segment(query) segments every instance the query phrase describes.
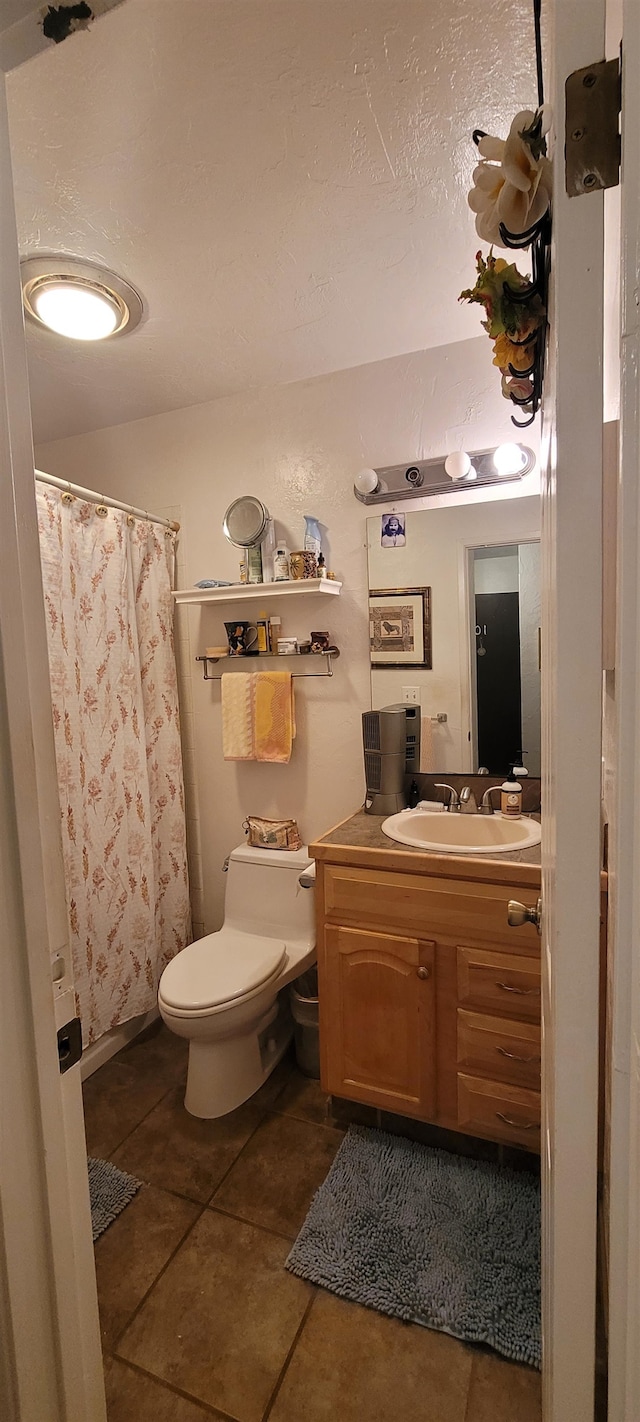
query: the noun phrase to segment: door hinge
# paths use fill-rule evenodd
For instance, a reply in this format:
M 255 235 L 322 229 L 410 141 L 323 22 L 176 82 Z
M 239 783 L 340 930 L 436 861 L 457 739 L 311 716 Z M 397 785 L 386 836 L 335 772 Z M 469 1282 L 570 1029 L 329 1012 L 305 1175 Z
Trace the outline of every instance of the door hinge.
M 79 1017 L 74 1017 L 57 1031 L 58 1050 L 60 1073 L 62 1074 L 79 1062 L 82 1056 L 82 1034 L 81 1023 Z
M 567 194 L 571 197 L 609 188 L 619 184 L 621 148 L 619 120 L 621 108 L 621 68 L 619 58 L 581 68 L 568 76 L 565 86 L 565 177 Z

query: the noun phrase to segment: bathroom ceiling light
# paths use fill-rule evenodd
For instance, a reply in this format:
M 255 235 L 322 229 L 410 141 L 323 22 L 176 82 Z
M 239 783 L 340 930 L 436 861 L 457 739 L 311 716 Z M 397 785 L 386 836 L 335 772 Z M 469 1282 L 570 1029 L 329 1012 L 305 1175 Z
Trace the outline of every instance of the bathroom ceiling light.
M 141 319 L 144 310 L 140 296 L 130 284 L 116 274 L 88 263 L 58 255 L 50 257 L 27 258 L 21 264 L 23 303 L 28 316 L 42 326 L 69 339 L 84 341 L 100 341 L 133 329 Z
M 493 460 L 496 471 L 502 477 L 518 474 L 523 471 L 527 460 L 527 455 L 521 446 L 515 443 L 506 443 L 497 447 L 493 456 Z

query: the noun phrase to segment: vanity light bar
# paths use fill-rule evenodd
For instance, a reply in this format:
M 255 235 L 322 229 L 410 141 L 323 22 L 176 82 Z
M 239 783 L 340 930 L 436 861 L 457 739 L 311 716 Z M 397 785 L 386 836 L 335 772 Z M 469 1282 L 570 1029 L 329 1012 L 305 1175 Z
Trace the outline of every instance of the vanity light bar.
M 499 473 L 494 457 L 501 446 L 469 453 L 472 468 L 465 477 L 452 479 L 445 469 L 446 457 L 378 468 L 370 472 L 377 474 L 378 484 L 371 491 L 363 492 L 367 484 L 361 479 L 361 487 L 354 486 L 354 494 L 359 501 L 367 505 L 386 503 L 452 493 L 464 488 L 502 484 L 521 480 L 535 468 L 536 456 L 528 446 L 518 444 L 507 448 L 519 450 L 522 456 L 522 467 L 514 473 Z

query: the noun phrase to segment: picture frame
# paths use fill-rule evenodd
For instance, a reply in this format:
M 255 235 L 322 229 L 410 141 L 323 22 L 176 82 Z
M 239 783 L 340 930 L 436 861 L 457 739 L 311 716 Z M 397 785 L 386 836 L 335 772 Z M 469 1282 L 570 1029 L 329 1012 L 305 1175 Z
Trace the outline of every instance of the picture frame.
M 376 669 L 401 669 L 407 667 L 432 669 L 431 602 L 431 587 L 369 590 L 370 655 L 371 666 Z

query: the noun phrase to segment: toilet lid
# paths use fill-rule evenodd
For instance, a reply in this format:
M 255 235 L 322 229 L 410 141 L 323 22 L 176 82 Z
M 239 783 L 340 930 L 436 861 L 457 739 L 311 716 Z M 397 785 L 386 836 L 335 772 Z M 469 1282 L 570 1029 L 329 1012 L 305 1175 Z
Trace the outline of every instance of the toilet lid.
M 246 995 L 270 980 L 281 969 L 286 957 L 286 946 L 282 940 L 224 930 L 195 941 L 177 954 L 164 970 L 160 985 L 160 996 L 167 1006 L 184 1011 L 201 1011 L 218 1006 Z

